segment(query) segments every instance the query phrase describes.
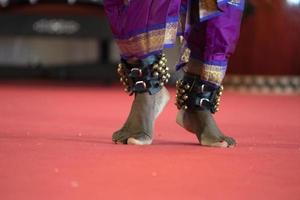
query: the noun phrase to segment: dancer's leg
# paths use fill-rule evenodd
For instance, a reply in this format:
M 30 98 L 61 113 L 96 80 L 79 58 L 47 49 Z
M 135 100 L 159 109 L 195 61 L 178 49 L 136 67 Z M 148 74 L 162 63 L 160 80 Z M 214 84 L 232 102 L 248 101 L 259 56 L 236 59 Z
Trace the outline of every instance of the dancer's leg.
M 162 0 L 132 0 L 128 1 L 118 0 L 107 0 L 104 5 L 111 27 L 113 33 L 120 50 L 122 61 L 119 67 L 118 71 L 121 78 L 121 82 L 125 85 L 128 92 L 134 94 L 134 98 L 129 115 L 122 128 L 113 134 L 112 139 L 115 143 L 140 145 L 151 144 L 153 137 L 153 128 L 155 120 L 166 105 L 169 99 L 169 95 L 164 85 L 169 78 L 168 69 L 165 65 L 166 60 L 162 60 L 162 50 L 165 45 L 170 45 L 174 43 L 176 35 L 179 6 L 180 1 Z
M 223 13 L 219 16 L 192 26 L 187 36 L 187 44 L 190 54 L 190 60 L 184 68 L 185 74 L 183 80 L 178 83 L 179 90 L 177 100 L 179 111 L 177 117 L 177 123 L 189 131 L 196 134 L 199 141 L 202 145 L 218 147 L 234 147 L 236 143 L 234 139 L 223 134 L 218 127 L 213 117 L 212 113 L 216 112 L 219 104 L 221 84 L 225 74 L 229 57 L 233 52 L 239 36 L 240 23 L 242 14 L 241 8 L 226 4 L 222 6 Z M 185 90 L 184 95 L 180 92 L 188 83 L 190 88 Z
M 127 144 L 146 145 L 152 143 L 153 135 L 153 128 L 155 119 L 156 119 L 166 105 L 169 99 L 169 94 L 167 90 L 164 86 L 164 84 L 167 80 L 169 76 L 167 72 L 166 67 L 159 64 L 144 65 L 144 68 L 139 72 L 137 67 L 143 66 L 143 64 L 136 64 L 136 68 L 134 65 L 122 63 L 118 71 L 120 73 L 122 81 L 125 86 L 127 91 L 133 93 L 135 96 L 132 105 L 131 110 L 127 119 L 122 128 L 114 133 L 112 138 L 114 142 L 123 144 Z M 143 76 L 135 76 L 135 70 Z M 163 69 L 159 71 L 159 68 L 165 68 Z M 157 77 L 152 75 L 156 73 Z M 162 60 L 158 61 L 161 62 Z

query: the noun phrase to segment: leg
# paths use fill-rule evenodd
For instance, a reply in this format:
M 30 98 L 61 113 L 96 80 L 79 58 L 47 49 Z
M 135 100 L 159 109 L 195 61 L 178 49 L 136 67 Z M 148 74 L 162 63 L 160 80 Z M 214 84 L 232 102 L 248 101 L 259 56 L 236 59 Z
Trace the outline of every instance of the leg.
M 177 114 L 176 122 L 181 126 L 190 132 L 196 134 L 197 137 L 201 145 L 207 146 L 218 147 L 233 147 L 236 143 L 234 139 L 223 134 L 218 127 L 213 117 L 212 113 L 217 112 L 221 94 L 222 87 L 216 87 L 210 83 L 204 81 L 197 75 L 186 72 L 183 79 L 177 83 L 177 105 L 179 110 Z
M 214 92 L 219 89 L 225 74 L 229 57 L 233 53 L 239 34 L 240 22 L 242 14 L 241 10 L 229 5 L 224 5 L 222 8 L 224 13 L 219 16 L 191 27 L 191 29 L 187 36 L 187 45 L 190 50 L 190 60 L 184 68 L 186 78 L 183 79 L 183 82 L 179 82 L 177 87 L 181 88 L 180 84 L 195 84 L 191 90 L 185 94 L 187 98 L 193 98 L 189 100 L 181 98 L 185 95 L 178 94 L 177 103 L 180 109 L 177 116 L 177 123 L 190 132 L 195 133 L 200 143 L 205 146 L 222 147 L 232 147 L 236 145 L 236 143 L 234 139 L 223 134 L 218 127 L 212 115 L 216 110 L 212 110 L 212 106 L 218 107 L 220 96 Z M 196 104 L 198 105 L 191 108 L 184 109 L 184 104 Z M 201 99 L 208 100 L 210 101 L 210 105 L 205 106 L 205 100 L 203 104 L 201 104 Z M 202 91 L 201 85 L 208 85 L 208 91 Z M 196 80 L 191 80 L 191 76 Z M 193 90 L 195 94 L 191 94 Z
M 143 1 L 135 0 L 128 1 L 116 0 L 107 0 L 104 5 L 112 30 L 121 53 L 122 61 L 119 67 L 118 72 L 121 77 L 120 81 L 125 85 L 127 93 L 134 94 L 134 98 L 129 115 L 122 128 L 113 134 L 112 139 L 115 143 L 143 145 L 151 144 L 153 137 L 153 130 L 154 122 L 168 102 L 169 98 L 169 94 L 164 85 L 169 78 L 168 69 L 165 64 L 166 59 L 162 58 L 162 50 L 165 45 L 169 45 L 175 41 L 177 26 L 177 22 L 173 16 L 177 16 L 180 1 L 159 1 L 147 0 Z M 156 14 L 159 9 L 161 14 Z
M 156 119 L 166 105 L 169 99 L 169 94 L 164 85 L 170 76 L 167 71 L 166 63 L 166 59 L 163 55 L 159 56 L 155 55 L 142 60 L 149 60 L 150 57 L 154 57 L 154 62 L 150 64 L 140 61 L 137 63 L 129 63 L 123 59 L 118 69 L 118 74 L 119 72 L 121 82 L 125 85 L 125 90 L 131 94 L 134 94 L 134 98 L 128 118 L 122 128 L 114 133 L 112 138 L 115 143 L 126 144 L 146 145 L 152 143 L 153 135 L 153 128 L 155 119 Z
M 162 111 L 166 105 L 169 100 L 169 94 L 166 88 L 164 86 L 157 94 L 151 95 L 147 93 L 137 94 L 134 99 L 131 108 L 129 115 L 126 121 L 121 129 L 114 133 L 112 138 L 114 142 L 124 144 L 129 144 L 144 145 L 151 144 L 153 139 L 153 129 L 154 123 L 156 119 Z

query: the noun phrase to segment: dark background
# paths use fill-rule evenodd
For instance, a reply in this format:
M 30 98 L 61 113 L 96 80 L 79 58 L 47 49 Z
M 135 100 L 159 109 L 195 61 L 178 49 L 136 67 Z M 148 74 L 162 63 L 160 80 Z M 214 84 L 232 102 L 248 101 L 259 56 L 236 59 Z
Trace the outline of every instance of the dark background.
M 0 53 L 10 54 L 8 49 L 13 52 L 13 50 L 4 46 L 4 41 L 10 40 L 12 45 L 16 45 L 15 49 L 19 48 L 15 40 L 32 40 L 43 41 L 59 39 L 72 42 L 77 41 L 84 43 L 88 41 L 95 44 L 97 48 L 97 58 L 89 61 L 79 61 L 75 63 L 69 62 L 54 65 L 49 65 L 41 59 L 34 62 L 29 61 L 6 64 L 0 60 L 0 78 L 46 78 L 100 80 L 107 82 L 112 82 L 116 80 L 115 69 L 114 65 L 118 62 L 118 53 L 109 30 L 108 24 L 100 1 L 98 2 L 81 1 L 71 5 L 63 1 L 40 1 L 32 6 L 26 1 L 12 1 L 5 7 L 0 9 Z M 242 25 L 240 41 L 237 47 L 237 51 L 230 61 L 229 74 L 240 75 L 300 75 L 300 4 L 290 4 L 288 0 L 248 0 Z M 80 30 L 73 34 L 57 33 L 37 32 L 32 29 L 34 23 L 41 19 L 74 21 L 80 24 Z M 46 45 L 35 54 L 47 54 L 56 53 L 55 46 Z M 84 48 L 81 49 L 77 47 L 66 51 L 79 51 L 86 52 Z M 172 50 L 167 54 L 176 54 L 176 50 Z M 65 54 L 72 59 L 73 54 Z M 39 57 L 39 55 L 29 55 L 35 57 Z M 10 43 L 5 42 L 8 47 Z M 29 46 L 28 51 L 33 47 Z
M 290 5 L 287 0 L 250 0 L 247 2 L 252 4 L 251 9 L 246 10 L 247 17 L 244 19 L 242 27 L 240 41 L 236 53 L 233 57 L 229 71 L 235 74 L 252 74 L 275 75 L 300 75 L 300 4 Z

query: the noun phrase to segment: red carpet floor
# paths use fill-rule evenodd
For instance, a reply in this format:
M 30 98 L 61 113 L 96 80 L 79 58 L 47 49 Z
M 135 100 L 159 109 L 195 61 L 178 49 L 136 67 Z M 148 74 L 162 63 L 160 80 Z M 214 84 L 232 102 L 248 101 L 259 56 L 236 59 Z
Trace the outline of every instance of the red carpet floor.
M 129 109 L 131 98 L 121 91 L 121 87 L 104 88 L 104 87 L 63 84 L 52 84 L 41 82 L 26 84 L 22 82 L 0 82 L 0 200 L 83 200 L 118 199 L 166 199 L 179 200 L 186 199 L 209 200 L 213 199 L 248 200 L 282 199 L 295 200 L 300 199 L 300 96 L 253 95 L 225 92 L 220 112 L 215 116 L 223 131 L 235 137 L 239 144 L 235 149 L 217 149 L 198 146 L 194 136 L 181 129 L 174 121 L 176 110 L 172 101 L 156 123 L 156 137 L 153 145 L 144 147 L 114 145 L 111 141 L 111 133 L 121 125 Z

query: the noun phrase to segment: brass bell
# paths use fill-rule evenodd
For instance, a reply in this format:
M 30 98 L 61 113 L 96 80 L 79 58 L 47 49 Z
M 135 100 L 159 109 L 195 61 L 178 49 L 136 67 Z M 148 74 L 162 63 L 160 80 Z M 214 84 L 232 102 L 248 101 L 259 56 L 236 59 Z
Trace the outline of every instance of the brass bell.
M 182 98 L 185 100 L 189 99 L 188 98 L 187 94 L 186 96 L 185 94 Z
M 118 68 L 117 71 L 120 75 L 122 71 L 122 68 Z
M 190 89 L 190 85 L 188 84 L 186 84 L 185 87 L 185 89 L 188 89 L 186 90 Z
M 182 89 L 181 88 L 180 93 L 185 93 L 185 91 L 186 90 Z
M 153 75 L 154 77 L 158 77 L 159 75 L 159 73 L 158 72 L 154 72 Z
M 184 102 L 184 100 L 180 99 L 178 99 L 178 102 L 181 104 L 185 103 Z
M 188 109 L 188 106 L 185 105 L 184 107 L 183 105 L 183 109 L 186 110 Z

